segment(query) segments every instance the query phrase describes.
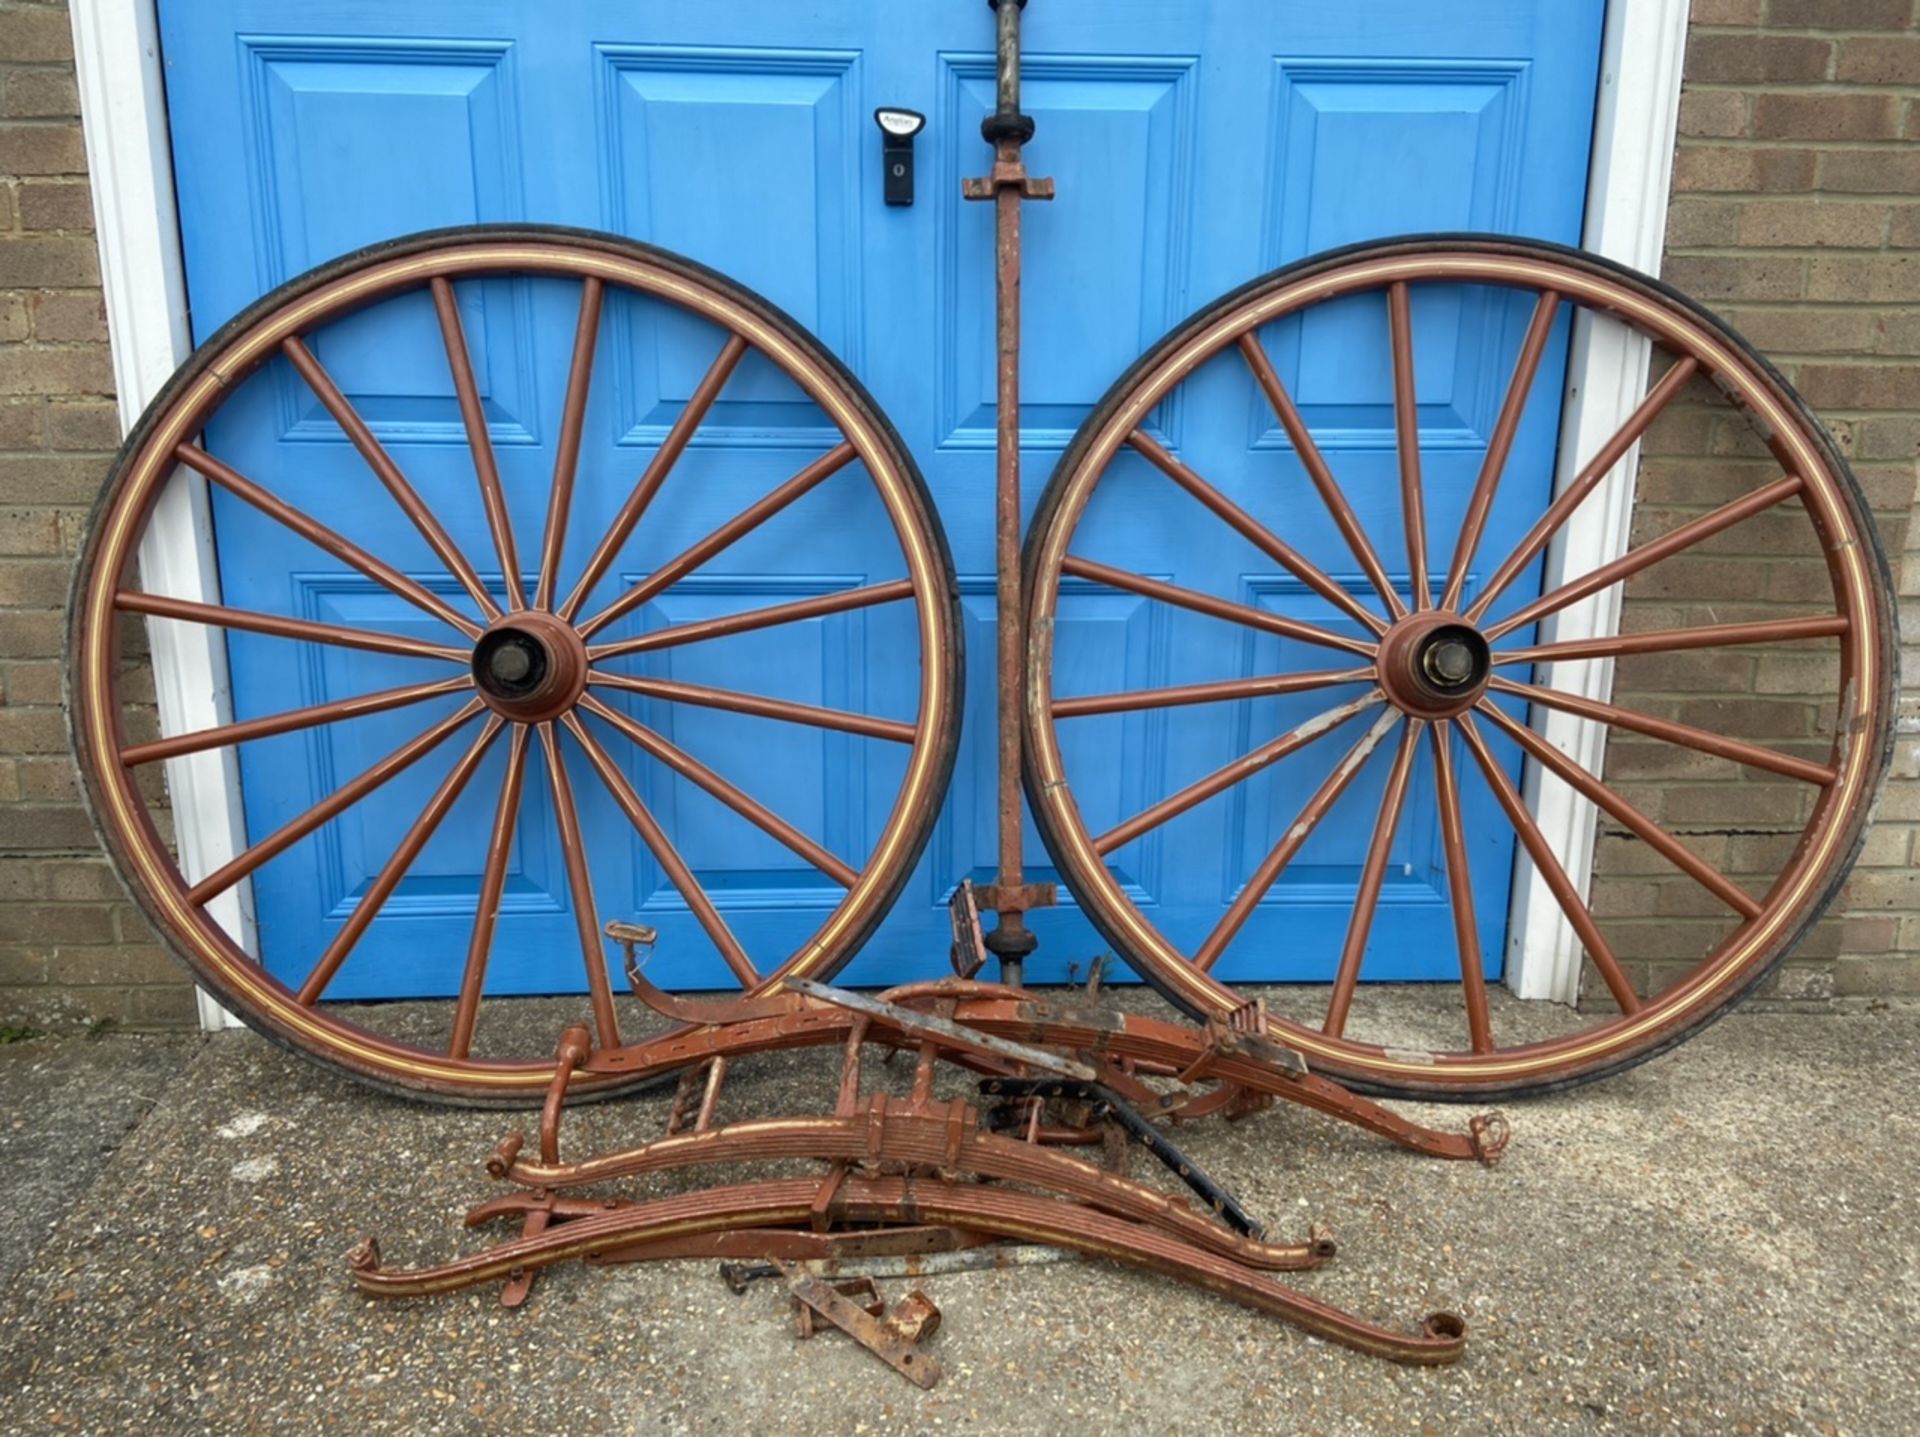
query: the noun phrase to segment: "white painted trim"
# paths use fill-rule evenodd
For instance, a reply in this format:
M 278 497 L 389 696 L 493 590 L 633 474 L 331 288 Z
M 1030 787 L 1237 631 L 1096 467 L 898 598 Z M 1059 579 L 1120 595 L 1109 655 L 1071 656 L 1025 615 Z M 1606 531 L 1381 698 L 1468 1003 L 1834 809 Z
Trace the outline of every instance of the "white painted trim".
M 181 250 L 176 220 L 154 0 L 70 0 L 76 56 L 122 425 L 129 424 L 189 350 Z M 1662 254 L 1688 11 L 1687 0 L 1609 0 L 1605 22 L 1583 245 L 1646 272 L 1657 272 Z M 1623 420 L 1645 389 L 1647 348 L 1623 333 L 1578 327 L 1569 368 L 1556 486 Z M 1571 1001 L 1577 994 L 1580 949 L 1562 913 L 1530 869 L 1513 890 L 1505 980 L 1518 995 Z M 184 865 L 190 876 L 206 872 L 236 850 L 240 833 L 238 776 L 230 755 L 175 761 L 167 769 Z M 147 585 L 187 597 L 218 597 L 203 484 L 187 475 L 175 477 L 140 554 Z M 223 652 L 203 632 L 165 623 L 151 630 L 163 732 L 176 732 L 220 722 L 229 705 Z M 1626 548 L 1637 469 L 1637 449 L 1625 457 L 1548 550 L 1547 583 L 1605 562 Z M 1557 784 L 1543 787 L 1532 764 L 1525 779 L 1528 802 L 1561 863 L 1585 891 L 1591 870 L 1595 812 Z M 1609 634 L 1618 627 L 1620 595 L 1613 589 L 1546 621 L 1543 640 Z M 1603 728 L 1552 712 L 1535 718 L 1540 732 L 1592 773 L 1601 771 Z M 1611 663 L 1558 665 L 1547 681 L 1575 692 L 1604 697 L 1611 685 Z M 250 889 L 222 900 L 219 920 L 256 952 Z M 202 994 L 203 1024 L 234 1021 Z
M 70 6 L 76 66 L 120 421 L 125 433 L 191 349 L 155 9 L 148 0 L 74 0 Z M 166 772 L 182 869 L 190 880 L 206 875 L 239 851 L 243 841 L 237 770 L 231 749 L 168 760 Z M 205 601 L 219 601 L 211 522 L 204 480 L 181 471 L 164 491 L 138 553 L 143 586 L 150 591 Z M 173 734 L 215 725 L 231 718 L 224 648 L 210 629 L 174 623 L 153 623 L 149 632 L 162 733 Z M 213 902 L 208 911 L 251 952 L 257 952 L 250 886 L 242 883 Z M 202 1028 L 236 1025 L 237 1021 L 203 991 L 196 992 Z
M 1583 248 L 1650 274 L 1658 274 L 1662 255 L 1677 127 L 1688 10 L 1687 0 L 1611 0 L 1606 15 Z M 1574 332 L 1555 481 L 1556 493 L 1571 480 L 1581 461 L 1617 430 L 1646 392 L 1650 345 L 1615 323 L 1592 324 L 1583 315 Z M 1517 864 L 1507 935 L 1505 982 L 1518 996 L 1569 1002 L 1577 999 L 1583 950 L 1568 921 L 1531 864 Z M 1628 548 L 1639 455 L 1636 445 L 1583 504 L 1548 549 L 1545 583 L 1548 589 L 1612 560 Z M 1584 895 L 1591 879 L 1596 809 L 1559 782 L 1543 784 L 1538 764 L 1527 764 L 1524 797 L 1551 848 Z M 1617 585 L 1543 621 L 1539 643 L 1613 635 L 1620 623 L 1621 587 Z M 1535 730 L 1590 773 L 1600 775 L 1605 752 L 1606 726 L 1548 709 L 1532 716 Z M 1574 694 L 1606 700 L 1612 688 L 1612 660 L 1546 665 L 1536 681 Z

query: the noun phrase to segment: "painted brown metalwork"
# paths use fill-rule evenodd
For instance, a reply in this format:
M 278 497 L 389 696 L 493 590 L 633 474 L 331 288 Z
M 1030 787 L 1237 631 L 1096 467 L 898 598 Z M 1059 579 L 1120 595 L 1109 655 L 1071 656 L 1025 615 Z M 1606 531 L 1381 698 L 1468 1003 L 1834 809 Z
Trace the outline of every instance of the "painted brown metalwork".
M 957 747 L 960 664 L 954 578 L 930 503 L 910 459 L 856 382 L 805 332 L 749 292 L 662 252 L 607 236 L 529 226 L 433 235 L 353 255 L 276 290 L 199 354 L 136 427 L 84 546 L 73 609 L 74 733 L 89 802 L 138 902 L 207 987 L 240 1016 L 305 1052 L 390 1088 L 471 1100 L 532 1100 L 547 1090 L 554 1068 L 546 1053 L 505 1056 L 483 1048 L 491 955 L 531 758 L 541 764 L 572 903 L 592 1025 L 602 1047 L 620 1046 L 619 1017 L 591 883 L 581 802 L 567 768 L 576 749 L 673 882 L 745 993 L 770 991 L 784 974 L 831 973 L 883 918 L 929 835 Z M 183 464 L 447 627 L 444 642 L 144 591 L 131 584 L 132 554 L 174 466 Z M 139 742 L 129 740 L 118 686 L 125 615 L 458 665 L 456 675 Z M 387 298 L 419 290 L 429 294 L 480 492 L 504 604 L 315 355 L 328 326 Z M 444 953 L 448 992 L 457 992 L 443 1051 L 389 1037 L 325 999 L 336 978 L 503 732 L 509 757 L 480 864 L 480 896 L 467 942 Z M 420 706 L 417 736 L 206 875 L 183 875 L 133 774 L 152 763 Z M 839 854 L 623 711 L 619 694 L 837 730 L 907 751 L 897 798 L 866 854 Z M 451 601 L 202 447 L 209 421 L 250 375 L 280 356 L 295 368 L 462 592 Z M 517 545 L 458 309 L 462 286 L 517 277 L 572 280 L 579 302 L 532 595 L 521 581 Z M 287 985 L 268 974 L 206 905 L 429 755 L 479 715 L 483 721 L 341 927 Z M 591 615 L 586 607 L 635 531 L 660 522 L 650 508 L 748 351 L 796 386 L 840 432 L 821 456 L 708 532 L 687 536 L 675 557 Z M 900 576 L 802 600 L 595 643 L 597 634 L 839 474 L 873 492 L 899 541 Z M 920 688 L 911 718 L 837 710 L 624 672 L 625 657 L 897 602 L 913 607 Z M 715 361 L 574 575 L 559 572 L 569 533 L 586 521 L 572 512 L 600 332 L 611 292 L 674 308 L 717 331 Z M 608 744 L 686 777 L 845 890 L 816 931 L 789 953 L 747 954 Z M 576 1091 L 621 1086 L 617 1072 L 579 1078 Z
M 1414 1337 L 1346 1315 L 1277 1283 L 1267 1273 L 1310 1271 L 1334 1257 L 1334 1243 L 1317 1227 L 1298 1242 L 1269 1242 L 1229 1196 L 1200 1181 L 1139 1110 L 1122 1115 L 1210 1200 L 1201 1207 L 1059 1148 L 1114 1145 L 1072 1119 L 1102 1123 L 1123 1100 L 1091 1079 L 1102 1077 L 1148 1101 L 1160 1122 L 1223 1110 L 1212 1095 L 1244 1085 L 1283 1093 L 1433 1155 L 1496 1161 L 1506 1141 L 1505 1122 L 1486 1114 L 1464 1136 L 1419 1129 L 1307 1073 L 1295 1054 L 1266 1040 L 1258 1006 L 1204 1029 L 1089 1008 L 1058 1007 L 1012 986 L 951 979 L 907 985 L 874 999 L 793 978 L 785 1012 L 674 1031 L 626 1050 L 594 1050 L 584 1027 L 564 1033 L 539 1127 L 538 1159 L 527 1157 L 524 1136 L 509 1132 L 487 1162 L 489 1174 L 524 1191 L 475 1206 L 466 1225 L 519 1217 L 520 1233 L 488 1250 L 408 1273 L 383 1268 L 370 1238 L 352 1258 L 356 1282 L 375 1296 L 417 1295 L 503 1278 L 503 1303 L 523 1303 L 539 1268 L 570 1259 L 629 1261 L 702 1254 L 761 1256 L 772 1265 L 825 1252 L 949 1250 L 995 1238 L 1042 1243 L 1120 1261 L 1201 1285 L 1352 1347 L 1405 1362 L 1453 1361 L 1463 1348 L 1465 1325 L 1442 1314 Z M 681 1065 L 683 1094 L 703 1084 L 698 1118 L 683 1127 L 684 1098 L 676 1098 L 664 1137 L 636 1146 L 563 1162 L 559 1134 L 573 1074 L 616 1064 L 634 1073 Z M 803 1042 L 845 1044 L 833 1112 L 712 1124 L 730 1057 Z M 825 1164 L 820 1178 L 758 1180 L 667 1197 L 605 1197 L 608 1184 L 672 1173 L 802 1160 Z M 1034 1093 L 1021 1137 L 996 1132 L 967 1100 L 933 1098 L 933 1070 L 942 1061 L 985 1072 L 982 1093 Z M 918 1051 L 910 1095 L 862 1094 L 861 1050 L 870 1043 Z M 1041 1120 L 1048 1105 L 1084 1091 L 1110 1093 L 1104 1106 L 1063 1102 L 1058 1119 Z M 1129 1071 L 1176 1071 L 1173 1089 L 1145 1088 Z M 615 935 L 634 949 L 653 941 L 651 929 L 623 925 Z M 662 1010 L 674 1016 L 686 1000 L 668 999 Z M 602 1194 L 591 1199 L 566 1196 L 580 1187 Z
M 1656 282 L 1590 256 L 1520 240 L 1440 238 L 1380 243 L 1301 262 L 1231 294 L 1169 335 L 1106 396 L 1070 446 L 1040 504 L 1028 549 L 1029 696 L 1025 738 L 1028 798 L 1055 862 L 1084 910 L 1128 962 L 1189 1013 L 1227 1014 L 1246 999 L 1214 976 L 1222 959 L 1397 720 L 1404 726 L 1368 843 L 1324 1018 L 1275 1012 L 1272 1031 L 1324 1072 L 1378 1093 L 1465 1098 L 1536 1090 L 1615 1071 L 1671 1044 L 1748 992 L 1828 902 L 1851 862 L 1890 750 L 1893 601 L 1864 498 L 1823 429 L 1778 375 L 1724 326 Z M 1764 443 L 1780 474 L 1594 568 L 1551 582 L 1538 598 L 1495 606 L 1541 559 L 1580 506 L 1689 386 L 1717 397 Z M 1528 704 L 1813 786 L 1800 840 L 1774 873 L 1733 879 L 1529 726 Z M 1577 885 L 1561 867 L 1489 739 L 1571 789 L 1673 869 L 1695 881 L 1738 920 L 1663 992 L 1639 993 Z M 1355 655 L 1361 667 L 1184 684 L 1152 692 L 1053 695 L 1057 606 L 1063 581 L 1093 582 L 1241 628 Z M 1503 1038 L 1488 995 L 1467 867 L 1461 774 L 1485 784 L 1611 997 L 1559 1037 L 1525 1042 Z M 1440 285 L 1510 293 L 1531 310 L 1443 579 L 1430 581 L 1427 481 L 1422 472 L 1413 375 L 1419 292 Z M 1355 1003 L 1390 851 L 1426 728 L 1454 941 L 1461 952 L 1462 1046 L 1430 1052 L 1365 1034 Z M 1359 694 L 1255 748 L 1109 829 L 1086 826 L 1057 728 L 1063 720 L 1191 704 L 1236 702 L 1340 684 Z M 1366 601 L 1296 555 L 1269 509 L 1228 497 L 1141 428 L 1144 418 L 1214 358 L 1249 371 L 1374 594 Z M 1370 535 L 1262 345 L 1262 330 L 1331 304 L 1382 306 L 1396 441 L 1399 534 Z M 1823 557 L 1833 588 L 1828 611 L 1562 642 L 1552 632 L 1556 615 L 1762 516 L 1777 527 L 1803 520 L 1807 553 Z M 1654 378 L 1634 410 L 1549 502 L 1483 581 L 1474 574 L 1496 502 L 1514 442 L 1550 347 L 1573 321 L 1625 329 L 1652 345 Z M 1811 642 L 1838 660 L 1821 725 L 1830 749 L 1819 756 L 1770 734 L 1714 731 L 1574 690 L 1577 665 L 1631 656 Z M 1218 593 L 1106 563 L 1078 535 L 1110 469 L 1137 453 L 1219 519 L 1230 541 L 1243 543 L 1335 606 L 1341 628 L 1265 612 Z M 1198 945 L 1175 945 L 1116 877 L 1127 846 L 1281 762 L 1297 784 L 1320 784 Z M 1311 741 L 1379 706 L 1382 716 L 1329 770 Z M 1405 547 L 1407 569 L 1398 581 L 1380 561 L 1391 544 Z
M 1022 150 L 1034 131 L 1034 120 L 1020 111 L 1022 0 L 988 0 L 996 16 L 996 109 L 981 124 L 982 135 L 995 149 L 989 176 L 962 181 L 966 200 L 992 201 L 995 207 L 996 445 L 995 528 L 996 614 L 996 817 L 998 870 L 995 883 L 978 888 L 982 907 L 997 911 L 997 925 L 983 939 L 1009 981 L 1019 982 L 1025 959 L 1038 945 L 1024 918 L 1027 910 L 1052 903 L 1052 886 L 1027 884 L 1024 877 L 1020 726 L 1027 685 L 1025 616 L 1020 555 L 1023 515 L 1020 490 L 1021 206 L 1025 200 L 1052 200 L 1053 181 L 1028 176 Z

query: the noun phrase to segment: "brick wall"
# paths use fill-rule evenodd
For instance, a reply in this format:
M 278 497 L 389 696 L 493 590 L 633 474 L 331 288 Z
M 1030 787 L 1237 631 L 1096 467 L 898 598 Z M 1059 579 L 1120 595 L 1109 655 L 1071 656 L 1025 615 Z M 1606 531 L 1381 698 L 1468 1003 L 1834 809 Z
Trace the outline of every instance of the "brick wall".
M 78 532 L 119 439 L 74 78 L 68 14 L 60 3 L 0 3 L 0 1024 L 174 1026 L 193 1021 L 192 996 L 178 965 L 157 947 L 106 865 L 76 794 L 61 710 L 63 609 Z
M 1831 428 L 1868 494 L 1903 598 L 1902 737 L 1877 823 L 1835 912 L 1780 976 L 1781 997 L 1920 993 L 1920 887 L 1912 867 L 1914 823 L 1920 820 L 1920 548 L 1912 520 L 1920 439 L 1920 93 L 1920 37 L 1914 0 L 1694 0 L 1664 277 L 1719 310 L 1787 373 Z M 1619 665 L 1618 687 L 1636 706 L 1817 756 L 1831 740 L 1832 664 L 1818 644 L 1640 658 Z M 1639 805 L 1732 875 L 1773 873 L 1804 818 L 1812 790 L 1789 780 L 1756 782 L 1750 772 L 1626 737 L 1612 742 L 1607 769 Z M 1741 525 L 1688 558 L 1660 564 L 1629 586 L 1625 627 L 1642 629 L 1812 613 L 1829 600 L 1824 567 L 1796 513 Z M 1635 537 L 1652 535 L 1777 475 L 1766 451 L 1703 392 L 1688 396 L 1647 437 Z M 1596 863 L 1595 902 L 1610 914 L 1642 988 L 1658 986 L 1725 924 L 1717 902 L 1617 830 L 1607 830 Z
M 1920 438 L 1920 42 L 1913 0 L 1695 0 L 1666 277 L 1716 306 L 1785 368 L 1833 426 L 1872 498 L 1909 607 L 1904 701 L 1910 729 L 1920 730 L 1920 552 L 1907 549 Z M 116 427 L 64 6 L 0 0 L 0 1023 L 179 1025 L 193 1021 L 189 988 L 118 893 L 76 799 L 60 714 L 61 607 L 78 526 L 111 457 Z M 1910 866 L 1920 810 L 1920 751 L 1904 737 L 1876 828 L 1839 911 L 1792 966 L 1781 992 L 1798 997 L 1920 992 L 1920 886 Z M 1621 666 L 1622 690 L 1647 707 L 1744 732 L 1764 722 L 1784 747 L 1822 748 L 1821 661 L 1787 648 L 1675 663 L 1647 659 Z M 1785 785 L 1721 782 L 1712 770 L 1648 745 L 1615 743 L 1608 768 L 1642 805 L 1729 872 L 1759 871 L 1774 860 L 1806 797 Z M 1640 629 L 1754 612 L 1805 612 L 1821 581 L 1818 557 L 1795 547 L 1791 527 L 1759 525 L 1648 575 L 1630 591 L 1627 624 Z M 1615 832 L 1600 844 L 1595 901 L 1625 928 L 1621 946 L 1643 983 L 1656 983 L 1719 922 L 1691 887 Z M 1756 450 L 1700 397 L 1677 408 L 1648 439 L 1638 527 L 1647 534 L 1712 504 L 1765 470 Z

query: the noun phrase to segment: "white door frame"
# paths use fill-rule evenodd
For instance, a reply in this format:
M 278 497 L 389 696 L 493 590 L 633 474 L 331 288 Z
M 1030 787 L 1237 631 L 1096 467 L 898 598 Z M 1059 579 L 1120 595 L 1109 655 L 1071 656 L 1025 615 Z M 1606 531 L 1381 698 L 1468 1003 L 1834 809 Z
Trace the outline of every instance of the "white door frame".
M 70 0 L 76 63 L 118 403 L 125 431 L 191 349 L 155 0 Z M 1609 0 L 1605 21 L 1583 246 L 1646 272 L 1657 272 L 1662 254 L 1688 11 L 1687 0 Z M 1645 389 L 1648 347 L 1612 326 L 1597 331 L 1576 328 L 1568 377 L 1555 488 L 1626 418 Z M 190 879 L 212 871 L 243 846 L 238 771 L 230 750 L 170 760 L 167 773 L 184 871 Z M 144 584 L 157 592 L 217 603 L 219 594 L 205 484 L 184 471 L 172 480 L 139 551 Z M 210 632 L 190 625 L 157 624 L 150 633 L 162 732 L 172 734 L 229 721 L 231 703 L 223 649 Z M 1545 885 L 1534 878 L 1515 883 L 1509 922 L 1505 982 L 1520 996 L 1570 1001 L 1578 993 L 1580 945 Z M 1637 445 L 1575 514 L 1547 553 L 1547 585 L 1618 556 L 1627 546 L 1637 466 Z M 1584 893 L 1592 872 L 1594 807 L 1559 784 L 1542 786 L 1537 765 L 1528 764 L 1525 791 L 1530 809 L 1557 856 Z M 1541 642 L 1612 634 L 1619 624 L 1620 592 L 1616 586 L 1545 621 Z M 1590 771 L 1599 774 L 1606 730 L 1592 722 L 1549 711 L 1533 720 L 1540 733 Z M 1557 665 L 1549 681 L 1578 693 L 1603 698 L 1611 684 L 1611 660 Z M 243 884 L 219 900 L 214 917 L 255 951 L 250 891 Z M 203 992 L 199 1005 L 203 1026 L 221 1026 L 233 1020 Z

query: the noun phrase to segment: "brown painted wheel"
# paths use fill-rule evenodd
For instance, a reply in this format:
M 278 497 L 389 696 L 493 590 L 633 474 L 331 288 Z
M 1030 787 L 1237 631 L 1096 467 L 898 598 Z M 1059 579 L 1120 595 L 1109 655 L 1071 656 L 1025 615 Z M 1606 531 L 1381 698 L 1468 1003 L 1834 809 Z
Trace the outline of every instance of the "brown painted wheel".
M 1108 394 L 1065 453 L 1041 502 L 1026 552 L 1031 636 L 1026 787 L 1043 836 L 1076 898 L 1122 955 L 1174 1002 L 1194 1013 L 1222 1013 L 1243 1001 L 1226 980 L 1253 915 L 1286 897 L 1283 875 L 1370 761 L 1378 809 L 1348 801 L 1346 816 L 1372 825 L 1358 862 L 1319 888 L 1341 892 L 1343 938 L 1297 960 L 1328 988 L 1303 991 L 1278 1026 L 1320 1068 L 1379 1094 L 1470 1098 L 1534 1092 L 1615 1072 L 1678 1042 L 1746 994 L 1811 926 L 1852 864 L 1891 748 L 1895 603 L 1863 495 L 1823 429 L 1782 377 L 1716 319 L 1659 282 L 1561 246 L 1437 235 L 1356 247 L 1283 268 L 1222 299 L 1157 344 Z M 1630 419 L 1545 501 L 1514 518 L 1500 482 L 1543 357 L 1567 309 L 1597 330 L 1625 326 L 1653 342 L 1653 381 Z M 1122 591 L 1240 632 L 1318 659 L 1132 692 L 1078 693 L 1062 589 Z M 1657 418 L 1684 394 L 1675 419 L 1726 425 L 1734 486 L 1661 497 L 1680 511 L 1619 557 L 1524 595 L 1568 519 Z M 1413 341 L 1417 305 L 1432 286 L 1491 298 L 1518 353 L 1479 456 L 1448 491 L 1423 478 Z M 1548 897 L 1596 982 L 1579 1008 L 1490 1000 L 1469 869 L 1466 800 L 1517 836 L 1513 879 Z M 1335 472 L 1269 355 L 1273 335 L 1310 336 L 1325 305 L 1375 334 L 1392 439 L 1367 477 L 1375 534 Z M 1753 567 L 1719 606 L 1743 615 L 1559 643 L 1537 625 L 1660 564 L 1740 552 L 1744 525 L 1765 526 L 1765 553 L 1796 551 L 1831 581 L 1814 592 L 1760 593 Z M 1402 817 L 1424 801 L 1437 834 L 1434 885 L 1451 914 L 1428 922 L 1423 942 L 1458 952 L 1458 1000 L 1367 1013 L 1372 987 L 1358 987 Z M 1229 702 L 1246 706 L 1254 748 L 1192 757 L 1201 775 L 1140 810 L 1090 823 L 1079 787 L 1092 787 L 1088 724 L 1150 721 Z M 1170 937 L 1173 918 L 1126 880 L 1146 842 L 1193 843 L 1178 827 L 1247 782 L 1284 783 L 1289 793 L 1203 922 Z M 1523 764 L 1593 803 L 1641 888 L 1626 903 L 1593 905 L 1562 866 L 1515 783 Z M 1163 415 L 1244 412 L 1269 410 L 1289 440 L 1280 457 L 1220 458 L 1223 472 L 1205 478 L 1155 436 Z M 1777 652 L 1825 686 L 1784 729 L 1765 700 L 1696 705 L 1701 679 L 1675 670 Z M 1703 813 L 1736 781 L 1779 792 L 1767 841 L 1710 824 L 1675 835 L 1627 795 L 1708 778 L 1724 787 L 1692 802 Z M 1170 583 L 1127 519 L 1153 487 L 1172 484 L 1196 502 L 1178 544 L 1215 525 L 1205 584 Z M 1604 725 L 1613 750 L 1602 782 L 1534 730 L 1555 711 Z M 1244 576 L 1278 574 L 1316 606 L 1307 620 L 1245 602 Z M 1614 694 L 1575 691 L 1583 664 L 1620 661 Z M 1520 539 L 1508 554 L 1478 552 L 1497 504 Z M 1315 563 L 1286 540 L 1309 530 L 1338 563 Z M 1446 534 L 1429 536 L 1429 516 L 1447 516 Z
M 597 1040 L 616 1044 L 621 1030 L 583 836 L 582 805 L 599 801 L 624 815 L 743 990 L 763 991 L 789 975 L 831 975 L 873 931 L 907 879 L 931 831 L 957 749 L 961 659 L 952 564 L 928 495 L 909 455 L 859 383 L 804 329 L 751 291 L 679 257 L 610 235 L 518 225 L 442 231 L 375 246 L 287 283 L 226 326 L 194 355 L 151 406 L 117 458 L 82 548 L 70 612 L 71 729 L 85 789 L 103 839 L 136 901 L 205 986 L 256 1029 L 318 1060 L 387 1089 L 457 1101 L 510 1103 L 536 1099 L 550 1079 L 555 1026 L 487 1043 L 488 964 L 523 796 L 531 782 L 547 787 Z M 439 621 L 446 633 L 436 641 L 142 592 L 134 559 L 162 490 L 183 465 Z M 120 686 L 133 614 L 445 663 L 444 678 L 174 736 L 135 741 Z M 159 763 L 382 712 L 431 712 L 417 736 L 209 874 L 184 875 L 162 831 Z M 289 362 L 365 459 L 367 485 L 382 484 L 460 589 L 452 602 L 273 492 L 273 475 L 244 475 L 201 447 L 202 430 L 245 379 L 277 356 Z M 837 731 L 903 753 L 897 792 L 867 854 L 841 856 L 618 706 L 619 693 Z M 475 537 L 499 578 L 490 586 L 316 357 L 316 337 L 343 318 L 411 293 L 383 322 L 410 317 L 444 349 L 487 522 Z M 442 744 L 458 757 L 345 920 L 295 983 L 278 982 L 209 912 L 208 905 Z M 574 286 L 579 300 L 555 447 L 557 453 L 528 595 L 457 294 L 504 278 Z M 561 572 L 575 483 L 601 313 L 620 295 L 672 315 L 679 334 L 709 329 L 715 357 L 577 574 Z M 898 656 L 918 699 L 910 721 L 622 673 L 621 658 L 881 605 L 912 605 L 914 645 Z M 781 377 L 814 404 L 840 438 L 784 482 L 714 529 L 666 536 L 672 554 L 600 608 L 589 602 L 638 528 L 660 539 L 648 508 L 740 362 L 757 355 L 756 394 Z M 838 474 L 837 484 L 869 488 L 898 544 L 897 556 L 874 552 L 868 573 L 899 577 L 625 636 L 612 625 Z M 399 1035 L 381 1025 L 383 1006 L 329 1004 L 327 987 L 497 742 L 507 755 L 498 798 L 458 837 L 483 854 L 476 919 L 434 955 L 457 999 Z M 748 954 L 627 773 L 642 756 L 699 788 L 843 889 L 813 933 L 792 952 Z M 581 755 L 606 792 L 575 793 L 563 752 Z

